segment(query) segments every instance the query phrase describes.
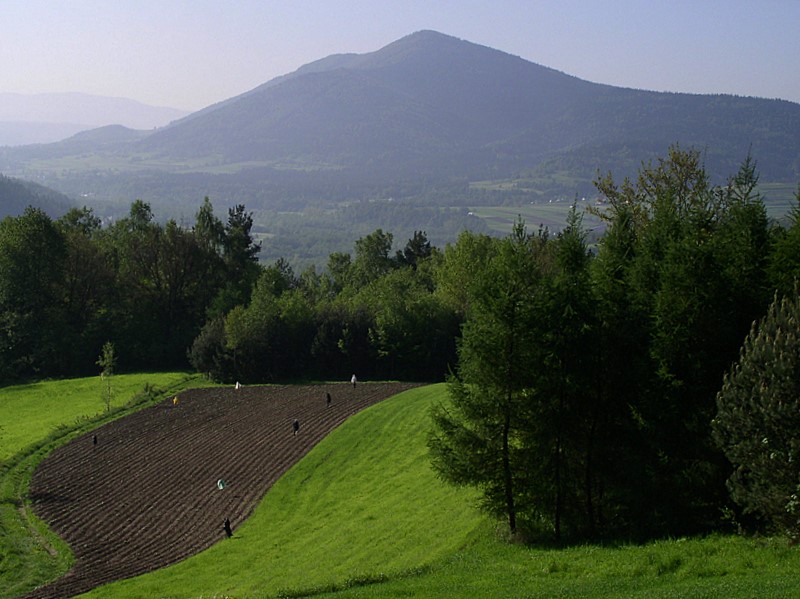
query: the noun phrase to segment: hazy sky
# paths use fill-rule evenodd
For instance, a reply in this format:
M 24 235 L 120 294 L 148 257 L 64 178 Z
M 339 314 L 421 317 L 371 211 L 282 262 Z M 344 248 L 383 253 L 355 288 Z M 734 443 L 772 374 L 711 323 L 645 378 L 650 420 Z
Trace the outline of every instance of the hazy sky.
M 334 53 L 373 51 L 416 30 L 431 29 L 513 54 L 523 58 L 594 82 L 663 91 L 735 94 L 800 101 L 800 0 L 281 0 L 0 0 L 0 92 L 35 93 L 69 91 L 130 98 L 149 104 L 194 110 L 239 94 L 312 61 Z

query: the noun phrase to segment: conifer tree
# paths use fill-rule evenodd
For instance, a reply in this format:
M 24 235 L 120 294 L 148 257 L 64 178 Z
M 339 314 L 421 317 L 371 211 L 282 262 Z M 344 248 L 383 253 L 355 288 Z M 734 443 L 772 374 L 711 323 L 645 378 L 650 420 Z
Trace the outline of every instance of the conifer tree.
M 527 457 L 523 444 L 526 403 L 532 400 L 528 391 L 536 374 L 536 330 L 534 314 L 537 294 L 544 289 L 541 283 L 546 236 L 528 236 L 519 222 L 510 237 L 499 242 L 498 251 L 487 264 L 482 276 L 474 278 L 470 294 L 470 308 L 459 349 L 459 366 L 457 375 L 449 379 L 450 403 L 436 407 L 433 413 L 434 427 L 429 443 L 434 467 L 442 478 L 456 484 L 475 486 L 483 491 L 483 507 L 489 512 L 507 520 L 510 533 L 516 534 L 520 507 L 530 514 L 529 508 L 518 505 L 527 486 L 520 482 L 529 476 Z
M 796 539 L 800 537 L 800 296 L 796 290 L 792 296 L 774 299 L 766 316 L 759 322 L 754 323 L 742 347 L 739 359 L 725 376 L 722 387 L 717 396 L 717 414 L 712 423 L 714 437 L 733 466 L 733 473 L 727 482 L 733 500 L 743 507 L 745 512 L 760 516 L 775 529 Z

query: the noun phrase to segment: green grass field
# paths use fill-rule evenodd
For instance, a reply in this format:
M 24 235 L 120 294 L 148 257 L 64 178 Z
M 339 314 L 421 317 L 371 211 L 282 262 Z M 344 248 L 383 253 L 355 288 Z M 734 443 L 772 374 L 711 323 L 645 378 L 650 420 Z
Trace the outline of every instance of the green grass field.
M 800 596 L 800 585 L 796 575 L 800 560 L 796 549 L 781 540 L 766 539 L 761 541 L 730 536 L 660 541 L 640 546 L 602 547 L 589 545 L 559 549 L 530 548 L 505 542 L 487 521 L 474 536 L 474 543 L 440 561 L 420 575 L 401 577 L 370 586 L 356 587 L 335 593 L 322 593 L 319 597 L 340 599 L 398 597 L 426 597 L 449 598 L 467 597 L 584 598 L 664 598 L 795 598 Z
M 225 539 L 203 553 L 163 570 L 101 587 L 82 597 L 233 597 L 244 598 L 312 595 L 331 598 L 442 597 L 793 597 L 800 597 L 800 552 L 783 539 L 751 539 L 717 534 L 708 538 L 661 540 L 642 545 L 597 546 L 587 545 L 560 549 L 531 547 L 507 542 L 502 528 L 474 510 L 475 492 L 445 486 L 430 471 L 425 444 L 429 405 L 445 396 L 444 384 L 411 390 L 357 415 L 329 436 L 273 487 L 249 520 L 235 528 L 233 539 Z M 4 562 L 0 559 L 0 589 L 6 588 Z
M 66 426 L 101 415 L 107 409 L 103 397 L 105 383 L 100 376 L 83 378 L 41 382 L 0 388 L 0 463 L 29 445 L 46 437 L 59 427 Z M 182 373 L 119 374 L 112 377 L 112 408 L 118 408 L 126 403 L 147 384 L 162 388 L 169 388 L 188 380 L 190 375 Z

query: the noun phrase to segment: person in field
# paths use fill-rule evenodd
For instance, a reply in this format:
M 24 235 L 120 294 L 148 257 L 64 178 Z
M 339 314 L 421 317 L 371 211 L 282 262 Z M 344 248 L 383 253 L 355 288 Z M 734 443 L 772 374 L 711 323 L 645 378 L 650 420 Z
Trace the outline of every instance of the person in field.
M 223 522 L 223 527 L 226 534 L 228 538 L 232 537 L 232 530 L 229 518 L 226 517 Z
M 354 373 L 351 378 L 351 382 L 354 388 L 356 387 L 357 379 L 356 375 Z
M 330 392 L 327 392 L 326 395 L 326 406 L 329 407 L 330 407 L 332 400 Z
M 297 435 L 299 431 L 300 427 L 299 422 L 297 419 L 294 419 L 293 424 L 293 431 L 294 435 Z

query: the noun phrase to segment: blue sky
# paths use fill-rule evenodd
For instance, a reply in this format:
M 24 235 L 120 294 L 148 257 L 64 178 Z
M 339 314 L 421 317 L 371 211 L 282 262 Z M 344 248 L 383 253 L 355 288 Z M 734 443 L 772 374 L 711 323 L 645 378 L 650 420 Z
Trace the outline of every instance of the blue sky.
M 614 85 L 662 91 L 735 94 L 800 101 L 800 0 L 583 0 L 423 0 L 387 1 L 375 0 L 1 0 L 0 5 L 0 92 L 36 93 L 69 91 L 130 98 L 149 104 L 194 110 L 236 95 L 309 62 L 334 53 L 372 51 L 415 31 L 428 28 L 491 47 L 588 80 Z

